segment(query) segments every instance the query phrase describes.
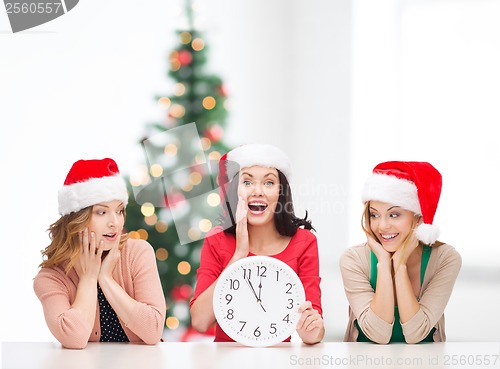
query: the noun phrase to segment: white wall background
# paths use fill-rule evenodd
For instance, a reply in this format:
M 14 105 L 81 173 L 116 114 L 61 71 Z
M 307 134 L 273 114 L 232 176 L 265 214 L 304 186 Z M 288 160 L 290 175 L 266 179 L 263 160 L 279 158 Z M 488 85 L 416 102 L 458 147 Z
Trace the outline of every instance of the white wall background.
M 463 271 L 446 312 L 449 340 L 499 340 L 500 319 L 493 313 L 500 300 L 500 247 L 495 226 L 500 200 L 492 194 L 499 181 L 500 151 L 493 133 L 499 123 L 500 49 L 500 2 L 483 0 L 432 1 L 418 0 L 298 0 L 254 1 L 200 0 L 197 19 L 209 46 L 209 70 L 224 77 L 232 103 L 226 139 L 234 145 L 251 141 L 273 143 L 287 151 L 294 165 L 295 204 L 300 215 L 307 209 L 316 228 L 322 260 L 323 298 L 328 340 L 341 340 L 347 319 L 347 306 L 338 269 L 338 257 L 346 247 L 364 241 L 359 228 L 361 186 L 375 164 L 387 160 L 430 160 L 444 175 L 443 194 L 435 220 L 442 230 L 441 239 L 455 246 L 463 255 Z M 175 30 L 182 26 L 181 2 L 150 1 L 139 4 L 114 0 L 85 0 L 63 17 L 29 31 L 12 35 L 5 12 L 0 14 L 0 60 L 1 204 L 3 255 L 0 259 L 2 307 L 0 337 L 1 341 L 54 340 L 44 323 L 41 307 L 32 290 L 32 280 L 48 240 L 45 230 L 57 217 L 57 193 L 71 164 L 79 158 L 114 156 L 124 173 L 141 159 L 133 154 L 146 123 L 161 116 L 152 97 L 163 92 L 169 95 L 171 83 L 166 76 L 168 54 L 175 45 Z

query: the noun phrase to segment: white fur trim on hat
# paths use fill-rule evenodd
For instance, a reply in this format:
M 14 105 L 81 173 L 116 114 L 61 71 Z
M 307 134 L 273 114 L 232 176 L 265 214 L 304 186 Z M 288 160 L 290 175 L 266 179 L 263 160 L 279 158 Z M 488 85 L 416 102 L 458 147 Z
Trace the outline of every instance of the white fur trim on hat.
M 416 187 L 414 183 L 406 180 L 397 178 L 393 176 L 377 174 L 372 174 L 365 183 L 362 194 L 362 202 L 365 203 L 370 200 L 383 202 L 398 206 L 411 211 L 421 216 L 421 210 Z
M 121 200 L 126 206 L 128 202 L 128 194 L 125 182 L 122 177 L 118 176 L 107 176 L 109 177 L 93 178 L 86 181 L 63 186 L 58 192 L 59 210 L 60 215 L 66 215 L 72 212 L 78 211 L 89 206 L 104 202 L 116 200 Z
M 417 237 L 417 239 L 428 245 L 431 245 L 436 241 L 440 234 L 440 230 L 438 226 L 432 224 L 428 224 L 422 223 L 415 229 L 415 233 Z
M 273 145 L 263 144 L 247 144 L 236 148 L 229 152 L 227 156 L 227 160 L 236 162 L 240 167 L 237 169 L 230 165 L 227 166 L 228 178 L 233 178 L 236 174 L 238 169 L 258 165 L 277 169 L 284 174 L 288 181 L 291 181 L 292 172 L 291 165 L 287 156 L 279 149 Z

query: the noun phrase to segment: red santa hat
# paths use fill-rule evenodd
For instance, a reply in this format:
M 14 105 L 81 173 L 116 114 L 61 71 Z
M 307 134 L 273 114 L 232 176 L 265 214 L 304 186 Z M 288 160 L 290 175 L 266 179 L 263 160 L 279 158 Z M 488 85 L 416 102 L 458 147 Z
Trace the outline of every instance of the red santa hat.
M 377 165 L 373 170 L 372 174 L 365 183 L 362 194 L 362 199 L 363 203 L 372 200 L 384 202 L 404 208 L 422 216 L 423 222 L 416 228 L 415 232 L 418 239 L 426 244 L 431 245 L 436 241 L 439 235 L 439 228 L 433 224 L 434 217 L 439 201 L 442 185 L 442 179 L 441 175 L 430 163 L 424 162 L 415 162 L 389 161 Z
M 128 202 L 128 194 L 125 182 L 120 175 L 118 167 L 114 160 L 108 158 L 103 159 L 79 160 L 73 164 L 64 182 L 63 187 L 58 191 L 59 211 L 60 215 L 65 215 L 99 203 L 116 200 L 121 200 L 126 206 Z

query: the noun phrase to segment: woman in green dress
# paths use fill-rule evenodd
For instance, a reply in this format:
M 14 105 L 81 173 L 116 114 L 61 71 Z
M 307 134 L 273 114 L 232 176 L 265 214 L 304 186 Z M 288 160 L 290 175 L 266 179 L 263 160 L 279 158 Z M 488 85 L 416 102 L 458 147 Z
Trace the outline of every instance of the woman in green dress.
M 437 240 L 440 230 L 433 222 L 440 196 L 442 183 L 441 174 L 428 162 L 410 162 L 392 161 L 378 164 L 364 185 L 362 199 L 365 206 L 362 219 L 362 226 L 368 242 L 347 249 L 340 258 L 340 266 L 346 295 L 349 302 L 349 319 L 344 341 L 385 343 L 396 342 L 416 343 L 446 341 L 444 312 L 461 266 L 461 257 L 453 247 Z

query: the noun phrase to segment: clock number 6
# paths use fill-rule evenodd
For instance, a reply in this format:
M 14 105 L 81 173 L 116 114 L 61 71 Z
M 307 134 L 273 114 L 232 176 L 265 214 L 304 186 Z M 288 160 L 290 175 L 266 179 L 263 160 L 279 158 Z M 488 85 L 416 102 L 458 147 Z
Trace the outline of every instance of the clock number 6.
M 261 334 L 261 332 L 259 330 L 260 327 L 257 327 L 254 331 L 253 333 L 255 337 L 259 337 Z

